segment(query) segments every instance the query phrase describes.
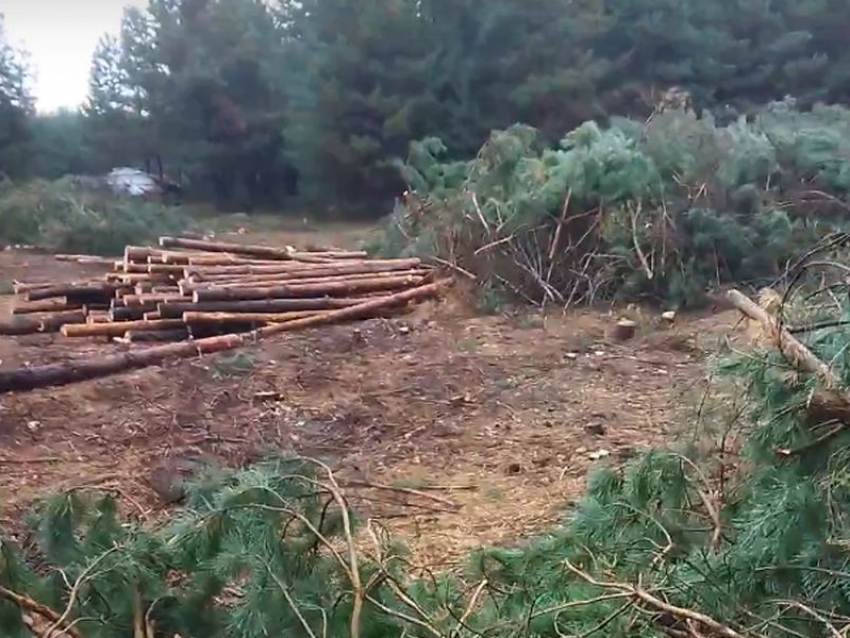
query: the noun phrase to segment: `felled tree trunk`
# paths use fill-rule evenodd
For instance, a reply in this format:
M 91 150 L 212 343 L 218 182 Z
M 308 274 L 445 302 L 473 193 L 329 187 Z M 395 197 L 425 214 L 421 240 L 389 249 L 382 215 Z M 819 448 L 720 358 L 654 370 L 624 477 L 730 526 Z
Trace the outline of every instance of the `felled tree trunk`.
M 444 280 L 380 298 L 370 299 L 351 307 L 326 311 L 317 315 L 263 328 L 239 335 L 225 335 L 160 346 L 113 355 L 92 358 L 65 363 L 10 370 L 0 370 L 0 393 L 19 391 L 62 385 L 105 376 L 132 369 L 147 367 L 167 360 L 215 353 L 237 348 L 281 333 L 343 321 L 368 318 L 388 308 L 404 305 L 409 302 L 437 296 L 451 281 Z
M 211 252 L 219 252 L 232 254 L 257 256 L 272 259 L 309 261 L 319 263 L 334 259 L 362 259 L 368 257 L 367 253 L 358 251 L 316 252 L 302 252 L 265 246 L 237 244 L 180 238 L 166 237 L 161 237 L 159 241 L 160 245 L 165 248 L 181 248 Z
M 760 323 L 768 340 L 778 349 L 793 366 L 802 371 L 815 375 L 825 385 L 813 392 L 808 408 L 808 416 L 816 422 L 821 423 L 832 420 L 850 424 L 850 395 L 839 379 L 824 362 L 820 360 L 773 317 L 762 308 L 737 290 L 732 290 L 727 293 L 727 298 L 735 308 L 751 319 Z
M 163 319 L 170 318 L 182 318 L 185 312 L 271 313 L 278 313 L 307 310 L 328 310 L 348 307 L 362 303 L 363 299 L 341 298 L 307 298 L 303 299 L 281 299 L 246 301 L 222 301 L 195 303 L 190 301 L 161 303 L 156 306 Z
M 152 331 L 176 329 L 185 327 L 183 320 L 172 319 L 170 320 L 153 320 L 129 321 L 63 326 L 61 331 L 64 337 L 96 337 L 100 336 L 113 337 L 120 336 L 129 331 Z
M 194 291 L 192 301 L 197 302 L 239 300 L 255 300 L 281 298 L 315 297 L 330 296 L 345 296 L 368 292 L 388 291 L 414 287 L 423 283 L 424 279 L 420 277 L 380 277 L 373 279 L 351 282 L 339 282 L 316 284 L 296 284 L 280 286 L 235 289 L 227 288 L 213 288 Z

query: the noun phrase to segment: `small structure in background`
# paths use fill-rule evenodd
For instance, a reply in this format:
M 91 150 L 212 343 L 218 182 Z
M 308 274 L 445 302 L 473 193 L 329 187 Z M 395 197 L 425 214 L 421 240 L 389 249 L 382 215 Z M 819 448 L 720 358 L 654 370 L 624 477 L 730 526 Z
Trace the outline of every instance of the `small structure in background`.
M 161 194 L 162 190 L 154 177 L 140 170 L 131 168 L 124 167 L 113 169 L 106 178 L 107 183 L 114 193 L 128 195 L 136 197 L 149 197 Z

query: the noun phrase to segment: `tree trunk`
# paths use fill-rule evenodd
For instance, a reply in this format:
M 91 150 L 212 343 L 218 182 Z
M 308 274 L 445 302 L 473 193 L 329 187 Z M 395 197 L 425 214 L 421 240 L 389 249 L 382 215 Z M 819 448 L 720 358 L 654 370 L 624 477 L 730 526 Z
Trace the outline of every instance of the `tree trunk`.
M 188 295 L 197 290 L 217 289 L 226 288 L 232 289 L 249 288 L 268 288 L 291 285 L 303 285 L 341 283 L 355 282 L 393 277 L 425 277 L 431 274 L 430 270 L 419 269 L 386 273 L 365 273 L 303 278 L 291 278 L 287 275 L 249 275 L 213 282 L 196 282 L 180 281 L 178 288 L 183 294 Z
M 25 302 L 17 302 L 12 311 L 14 315 L 30 314 L 44 312 L 55 312 L 80 309 L 81 304 L 69 304 L 68 300 L 64 296 L 59 298 L 42 300 L 43 301 Z
M 396 290 L 418 286 L 423 283 L 424 277 L 381 277 L 373 279 L 351 282 L 337 282 L 333 283 L 232 289 L 227 288 L 198 290 L 193 293 L 193 302 L 199 302 L 238 300 L 251 300 L 332 296 L 347 296 L 360 293 Z
M 103 336 L 112 337 L 121 336 L 128 331 L 148 331 L 183 328 L 186 324 L 181 320 L 171 319 L 167 320 L 112 322 L 99 324 L 69 325 L 63 327 L 61 331 L 63 336 L 72 338 L 83 337 Z
M 183 321 L 188 324 L 199 324 L 203 323 L 222 324 L 244 323 L 259 324 L 275 324 L 320 314 L 326 311 L 318 310 L 304 310 L 281 313 L 237 313 L 215 312 L 184 312 Z
M 155 311 L 157 308 L 156 304 L 142 304 L 144 305 L 112 307 L 109 312 L 109 317 L 112 322 L 139 320 L 143 319 L 145 313 Z
M 215 267 L 184 267 L 183 273 L 184 277 L 196 276 L 204 280 L 222 279 L 240 275 L 257 275 L 284 274 L 288 277 L 295 278 L 304 278 L 364 273 L 379 273 L 397 271 L 404 271 L 417 268 L 422 264 L 420 259 L 400 259 L 375 261 L 360 260 L 327 265 L 308 265 L 300 264 L 223 266 Z
M 27 301 L 36 301 L 54 298 L 66 297 L 70 301 L 79 299 L 83 301 L 101 299 L 106 298 L 107 301 L 118 288 L 127 287 L 122 284 L 105 282 L 95 282 L 83 284 L 58 284 L 26 291 L 24 294 Z
M 82 312 L 69 312 L 65 313 L 60 313 L 46 316 L 38 322 L 38 332 L 43 333 L 52 333 L 59 332 L 64 326 L 68 326 L 86 323 L 87 319 L 86 315 Z
M 346 308 L 328 311 L 318 315 L 271 326 L 240 335 L 226 335 L 154 347 L 147 349 L 59 364 L 0 371 L 0 393 L 29 390 L 67 384 L 110 375 L 127 370 L 154 365 L 173 358 L 183 358 L 229 350 L 281 333 L 341 321 L 367 318 L 388 308 L 405 304 L 412 301 L 437 296 L 451 281 L 444 280 L 381 298 L 368 300 L 360 304 Z
M 120 339 L 125 342 L 132 343 L 178 342 L 186 340 L 189 336 L 188 328 L 151 331 L 127 331 Z
M 334 259 L 362 259 L 368 257 L 368 253 L 351 251 L 327 252 L 322 253 L 314 252 L 298 252 L 294 250 L 255 245 L 248 245 L 168 237 L 161 237 L 159 241 L 160 245 L 165 248 L 182 248 L 212 252 L 220 252 L 241 255 L 257 256 L 271 259 L 305 261 L 319 263 Z
M 122 297 L 125 306 L 135 306 L 139 305 L 163 303 L 174 301 L 188 300 L 188 298 L 178 292 L 176 293 L 156 293 L 134 294 L 129 294 Z
M 197 303 L 189 302 L 175 302 L 161 303 L 156 306 L 163 318 L 182 318 L 185 312 L 275 313 L 309 310 L 324 310 L 349 307 L 361 303 L 363 299 L 335 298 L 308 298 L 306 299 L 290 299 L 247 301 L 226 301 Z

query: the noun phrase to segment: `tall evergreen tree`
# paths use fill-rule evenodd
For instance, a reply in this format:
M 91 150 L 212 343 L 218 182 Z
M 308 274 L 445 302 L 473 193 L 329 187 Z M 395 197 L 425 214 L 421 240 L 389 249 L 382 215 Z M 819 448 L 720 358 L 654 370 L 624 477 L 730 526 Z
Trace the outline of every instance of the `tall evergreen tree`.
M 6 35 L 2 14 L 0 14 L 0 175 L 4 174 L 13 178 L 24 175 L 26 171 L 27 155 L 26 145 L 30 137 L 29 122 L 34 113 L 34 103 L 27 86 L 29 72 L 22 53 L 12 46 Z
M 422 3 L 412 0 L 309 0 L 290 7 L 294 25 L 292 50 L 295 72 L 292 82 L 292 113 L 287 131 L 292 156 L 309 193 L 322 195 L 348 208 L 367 207 L 378 201 L 386 201 L 399 192 L 402 185 L 392 160 L 405 154 L 410 140 L 432 134 L 448 121 L 446 97 L 439 92 L 444 80 L 433 73 L 437 56 L 444 43 L 432 38 L 434 32 L 423 14 Z
M 129 83 L 129 75 L 125 69 L 122 47 L 117 39 L 111 36 L 104 36 L 99 43 L 92 60 L 89 84 L 89 96 L 84 106 L 86 142 L 95 150 L 95 164 L 92 168 L 97 171 L 106 170 L 117 165 L 140 163 L 157 151 L 156 139 L 152 136 L 153 126 L 145 107 L 145 96 L 139 87 Z

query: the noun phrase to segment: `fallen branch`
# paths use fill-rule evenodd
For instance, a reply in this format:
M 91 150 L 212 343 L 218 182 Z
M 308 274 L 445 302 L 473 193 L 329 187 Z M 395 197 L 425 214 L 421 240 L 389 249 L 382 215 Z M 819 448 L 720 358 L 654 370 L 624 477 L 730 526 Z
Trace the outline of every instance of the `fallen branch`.
M 822 382 L 825 387 L 817 389 L 813 392 L 808 406 L 809 416 L 823 421 L 833 420 L 850 424 L 850 395 L 843 389 L 840 381 L 825 363 L 820 360 L 803 344 L 799 341 L 782 325 L 762 308 L 737 290 L 732 290 L 727 293 L 727 299 L 746 316 L 762 325 L 764 333 L 773 344 L 796 369 L 812 374 Z
M 662 600 L 640 587 L 617 582 L 600 582 L 585 572 L 574 566 L 569 560 L 564 560 L 567 569 L 590 584 L 605 589 L 610 589 L 628 594 L 632 597 L 652 607 L 658 611 L 664 612 L 682 620 L 696 622 L 727 638 L 745 638 L 742 634 L 706 615 L 690 609 L 676 606 Z
M 62 621 L 62 616 L 57 612 L 49 607 L 38 602 L 27 596 L 15 592 L 0 585 L 0 598 L 9 601 L 19 608 L 35 615 L 54 624 Z M 62 631 L 73 638 L 83 638 L 81 634 L 73 627 L 66 627 Z

